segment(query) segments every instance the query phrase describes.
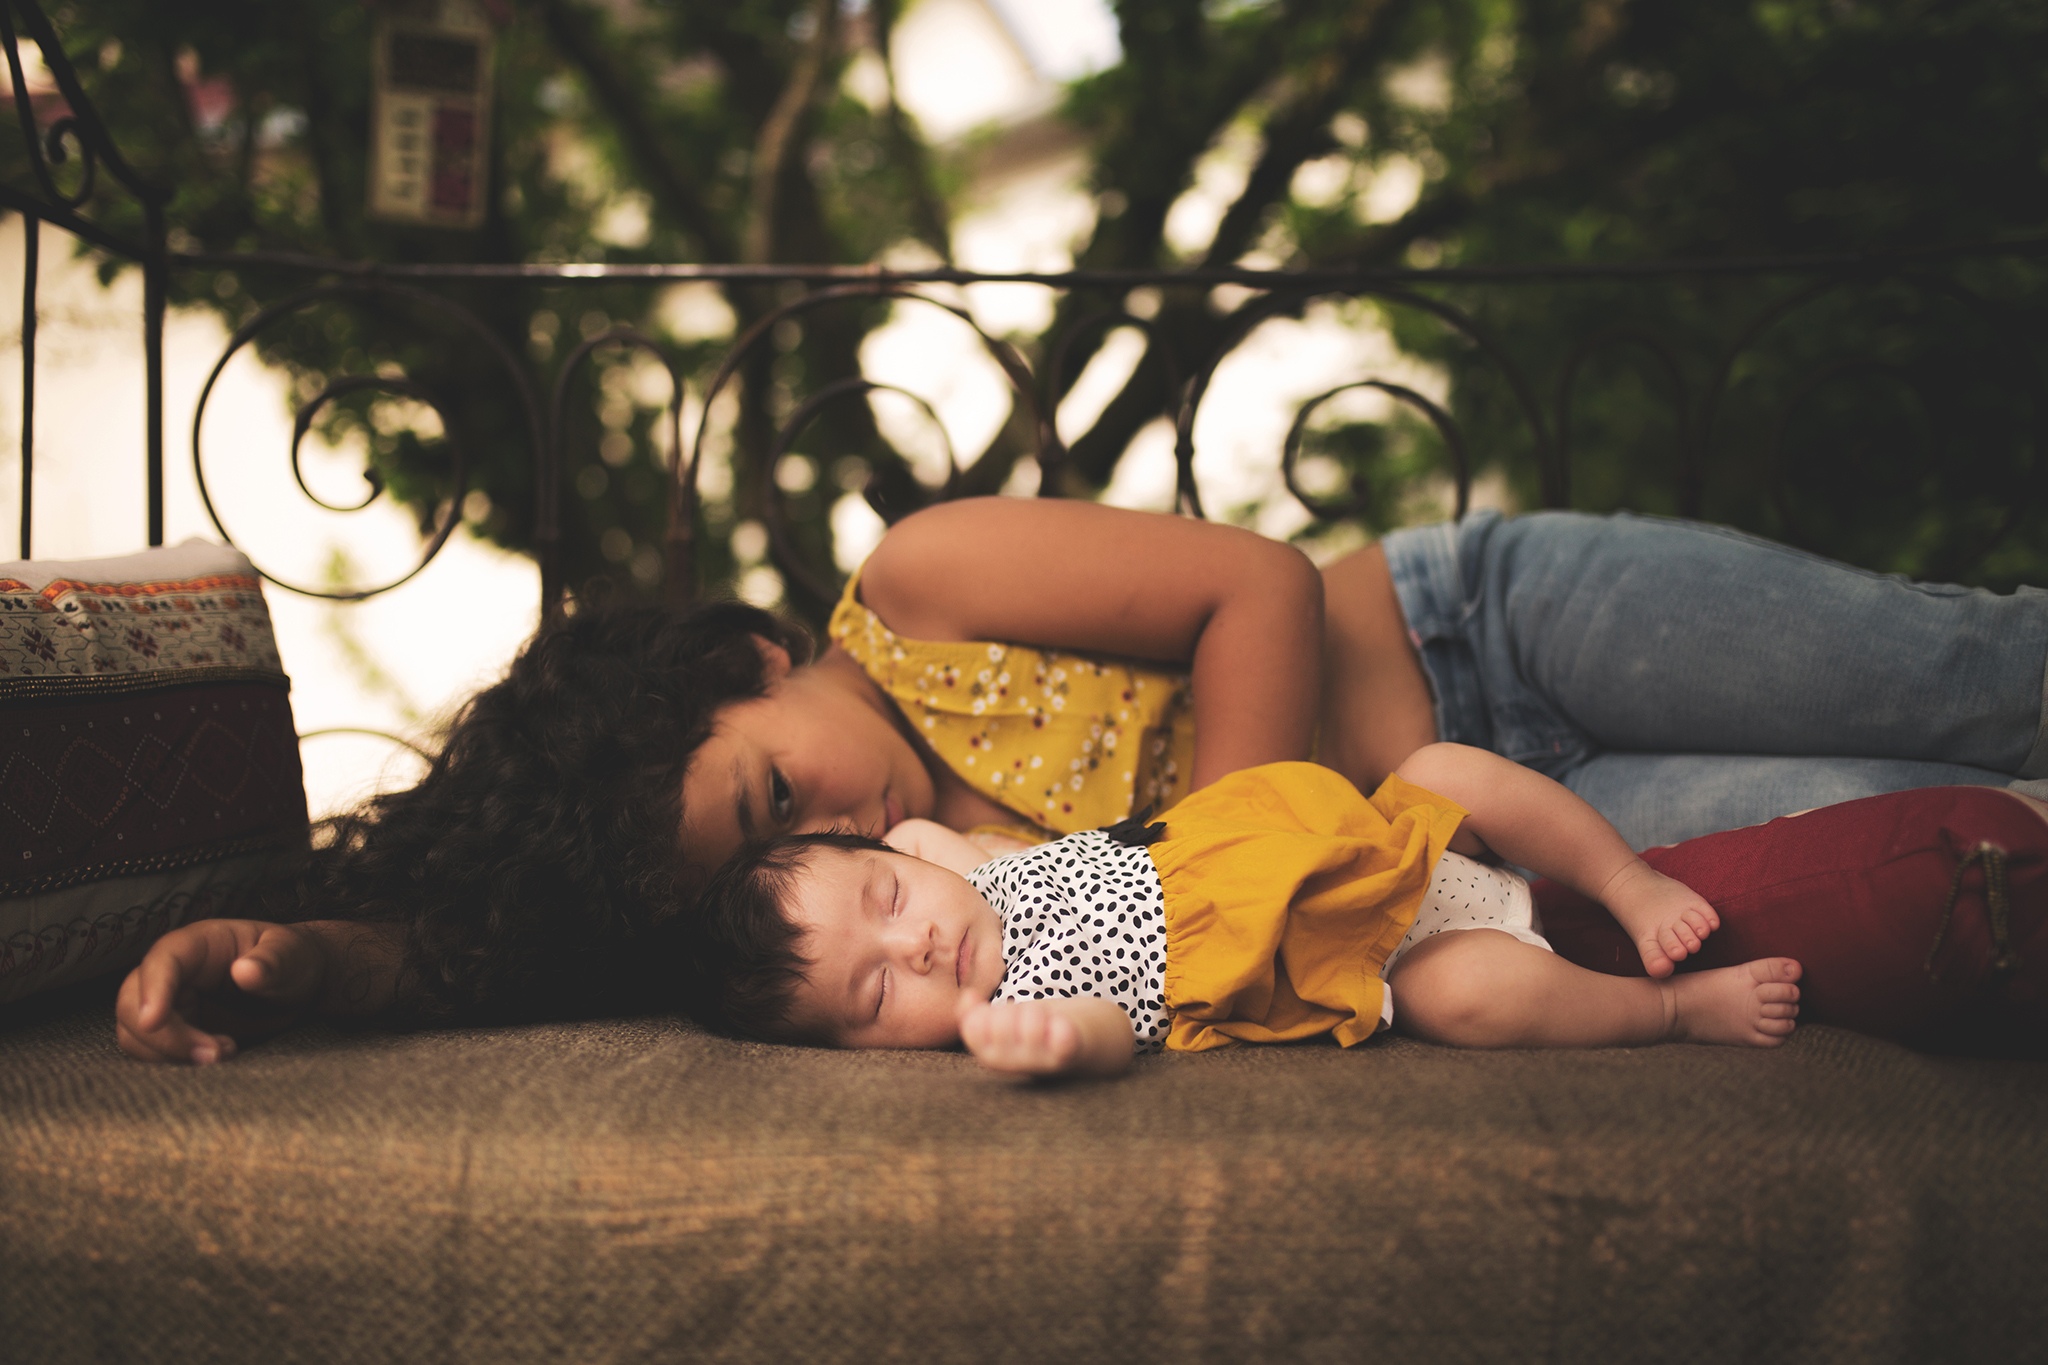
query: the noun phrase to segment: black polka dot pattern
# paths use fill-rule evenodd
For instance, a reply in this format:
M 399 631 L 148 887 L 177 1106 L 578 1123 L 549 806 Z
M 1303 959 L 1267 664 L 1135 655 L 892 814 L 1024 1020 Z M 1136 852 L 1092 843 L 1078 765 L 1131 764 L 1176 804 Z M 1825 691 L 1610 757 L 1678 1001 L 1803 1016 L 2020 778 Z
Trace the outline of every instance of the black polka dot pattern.
M 990 862 L 972 872 L 969 879 L 1001 914 L 1006 971 L 993 1000 L 1099 997 L 1115 1002 L 1130 1016 L 1140 1053 L 1160 1050 L 1172 1018 L 1163 1001 L 1166 952 L 1163 889 L 1146 848 L 1118 843 L 1100 831 L 1087 831 Z

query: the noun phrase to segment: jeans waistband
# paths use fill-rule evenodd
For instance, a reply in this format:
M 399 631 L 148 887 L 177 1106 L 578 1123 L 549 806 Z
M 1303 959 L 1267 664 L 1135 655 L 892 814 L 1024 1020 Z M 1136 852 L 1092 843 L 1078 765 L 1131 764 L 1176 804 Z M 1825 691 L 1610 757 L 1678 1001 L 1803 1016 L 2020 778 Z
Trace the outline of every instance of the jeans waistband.
M 1480 665 L 1464 631 L 1466 623 L 1480 605 L 1477 583 L 1469 584 L 1462 564 L 1488 537 L 1501 516 L 1491 509 L 1472 513 L 1462 520 L 1393 531 L 1381 541 L 1398 601 L 1432 691 L 1438 739 L 1492 749 L 1493 728 L 1482 685 Z

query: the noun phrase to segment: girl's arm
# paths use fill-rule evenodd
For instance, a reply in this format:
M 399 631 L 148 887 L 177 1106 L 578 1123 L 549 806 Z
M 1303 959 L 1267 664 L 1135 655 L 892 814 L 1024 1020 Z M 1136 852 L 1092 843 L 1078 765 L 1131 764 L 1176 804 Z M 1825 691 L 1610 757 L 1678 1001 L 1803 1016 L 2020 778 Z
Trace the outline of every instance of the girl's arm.
M 1650 868 L 1595 809 L 1559 783 L 1498 755 L 1464 745 L 1435 743 L 1416 751 L 1395 770 L 1401 777 L 1463 805 L 1470 814 L 1449 846 L 1467 855 L 1493 853 L 1600 901 L 1632 936 L 1651 977 L 1667 977 L 1719 924 L 1718 913 L 1694 891 Z
M 1128 1014 L 1111 1001 L 1091 997 L 995 1002 L 978 999 L 973 992 L 963 992 L 958 1013 L 962 1042 L 981 1063 L 992 1070 L 1017 1076 L 1116 1075 L 1128 1068 L 1135 1048 L 1135 1033 Z
M 1309 758 L 1319 704 L 1323 613 L 1321 578 L 1306 557 L 1292 547 L 1245 530 L 1179 517 L 1056 499 L 982 498 L 944 504 L 908 517 L 889 532 L 862 570 L 862 598 L 892 630 L 917 639 L 990 640 L 1137 658 L 1191 669 L 1197 741 L 1192 786 L 1198 788 L 1234 770 L 1265 762 Z
M 181 926 L 160 937 L 124 982 L 116 1003 L 117 1041 L 124 1051 L 141 1060 L 207 1064 L 232 1057 L 241 1043 L 278 1032 L 310 1013 L 331 1018 L 370 1016 L 388 1007 L 395 997 L 400 953 L 395 930 L 347 921 L 320 921 L 288 926 L 248 920 L 212 919 Z

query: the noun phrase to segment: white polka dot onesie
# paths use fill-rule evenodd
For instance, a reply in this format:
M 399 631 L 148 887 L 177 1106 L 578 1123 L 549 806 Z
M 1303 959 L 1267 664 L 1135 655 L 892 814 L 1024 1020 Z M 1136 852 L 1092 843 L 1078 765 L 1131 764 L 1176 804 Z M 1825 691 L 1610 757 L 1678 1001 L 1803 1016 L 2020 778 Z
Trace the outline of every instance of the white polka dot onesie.
M 1140 1053 L 1160 1050 L 1172 1019 L 1163 999 L 1166 958 L 1165 904 L 1162 885 L 1146 847 L 1122 843 L 1103 831 L 1087 831 L 997 859 L 974 870 L 968 878 L 1001 916 L 1005 973 L 992 999 L 1004 1001 L 1092 996 L 1112 1000 L 1129 1014 Z M 1389 958 L 1383 976 L 1410 946 L 1449 929 L 1493 928 L 1548 950 L 1536 928 L 1528 883 L 1517 875 L 1447 851 L 1440 859 L 1414 925 Z M 1382 1028 L 1392 1023 L 1392 990 L 1382 997 Z

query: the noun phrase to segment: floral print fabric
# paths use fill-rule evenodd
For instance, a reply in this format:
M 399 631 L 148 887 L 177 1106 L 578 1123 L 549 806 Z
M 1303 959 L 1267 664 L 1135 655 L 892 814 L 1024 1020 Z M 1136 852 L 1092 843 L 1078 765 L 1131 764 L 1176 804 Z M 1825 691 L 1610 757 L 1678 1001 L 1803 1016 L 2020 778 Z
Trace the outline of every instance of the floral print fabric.
M 1038 831 L 1063 835 L 1112 823 L 1148 806 L 1161 812 L 1186 794 L 1193 757 L 1193 715 L 1187 674 L 1121 660 L 1002 643 L 917 641 L 897 635 L 859 600 L 856 574 L 831 618 L 827 634 L 892 698 L 915 730 L 956 774 Z

